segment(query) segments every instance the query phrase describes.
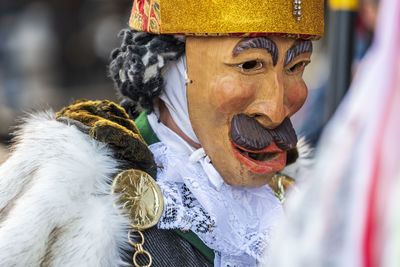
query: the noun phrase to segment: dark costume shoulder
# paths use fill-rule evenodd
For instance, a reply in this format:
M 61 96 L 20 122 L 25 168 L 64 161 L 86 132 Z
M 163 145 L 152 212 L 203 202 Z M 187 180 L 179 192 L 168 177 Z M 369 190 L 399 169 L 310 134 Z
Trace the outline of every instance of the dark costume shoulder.
M 144 231 L 143 234 L 145 238 L 144 249 L 148 251 L 152 256 L 153 264 L 151 265 L 155 267 L 178 266 L 192 267 L 203 266 L 214 266 L 199 250 L 194 247 L 185 239 L 178 235 L 175 230 L 161 230 L 155 227 L 153 227 Z M 145 265 L 149 263 L 145 257 L 138 257 L 137 260 L 140 265 Z M 130 251 L 126 260 L 128 262 L 132 262 L 133 251 Z

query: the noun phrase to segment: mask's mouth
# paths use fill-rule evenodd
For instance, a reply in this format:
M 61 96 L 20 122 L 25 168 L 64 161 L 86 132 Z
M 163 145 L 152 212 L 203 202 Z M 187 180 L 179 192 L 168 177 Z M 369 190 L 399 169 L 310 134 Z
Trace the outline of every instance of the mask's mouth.
M 241 147 L 235 143 L 233 141 L 232 143 L 233 147 L 240 153 L 246 157 L 247 157 L 255 161 L 259 161 L 263 162 L 268 161 L 273 159 L 283 151 L 278 148 L 275 149 L 276 146 L 274 147 L 269 146 L 265 149 L 258 151 L 251 151 Z
M 286 158 L 287 152 L 280 149 L 273 142 L 267 147 L 261 150 L 257 151 L 251 151 L 242 147 L 235 143 L 236 142 L 231 141 L 232 146 L 235 156 L 240 163 L 245 167 L 251 171 L 259 174 L 263 174 L 280 171 L 285 167 L 286 163 Z
M 231 143 L 235 156 L 242 165 L 251 171 L 259 174 L 263 174 L 280 171 L 286 166 L 287 151 L 291 150 L 296 147 L 297 141 L 297 137 L 289 119 L 287 117 L 279 126 L 272 130 L 264 128 L 257 120 L 244 114 L 239 114 L 234 116 L 231 122 L 231 132 L 230 130 Z
M 263 162 L 271 160 L 277 157 L 275 156 L 278 156 L 278 153 L 253 153 L 245 151 L 238 149 L 239 152 L 249 158 L 250 158 L 255 161 L 259 161 Z

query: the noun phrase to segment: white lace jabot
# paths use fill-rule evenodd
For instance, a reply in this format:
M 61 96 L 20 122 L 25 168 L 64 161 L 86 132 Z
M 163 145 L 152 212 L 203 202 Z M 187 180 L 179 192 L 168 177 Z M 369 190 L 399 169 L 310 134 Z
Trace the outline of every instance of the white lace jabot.
M 196 155 L 194 150 L 181 138 L 164 125 L 159 122 L 155 113 L 148 115 L 149 122 L 161 142 L 151 145 L 150 148 L 154 155 L 156 163 L 164 167 L 158 169 L 157 182 L 163 192 L 164 200 L 164 211 L 157 228 L 164 229 L 174 229 L 191 230 L 209 247 L 217 253 L 214 262 L 214 266 L 256 266 L 257 261 L 261 260 L 264 250 L 269 243 L 274 228 L 283 214 L 282 206 L 272 190 L 267 186 L 253 189 L 229 186 L 221 180 L 216 182 L 209 178 L 206 165 L 200 161 L 195 161 L 196 158 L 204 158 L 205 153 L 198 152 L 200 156 Z M 208 163 L 216 173 L 220 176 L 211 163 Z

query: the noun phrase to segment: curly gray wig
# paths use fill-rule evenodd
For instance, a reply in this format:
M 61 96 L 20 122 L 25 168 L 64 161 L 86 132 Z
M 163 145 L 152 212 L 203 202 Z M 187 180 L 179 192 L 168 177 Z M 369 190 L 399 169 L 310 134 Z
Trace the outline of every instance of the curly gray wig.
M 167 63 L 178 59 L 185 51 L 185 36 L 163 35 L 156 35 L 144 32 L 139 32 L 128 29 L 123 29 L 118 36 L 122 37 L 122 43 L 120 47 L 111 52 L 111 62 L 109 66 L 109 72 L 122 99 L 121 104 L 132 118 L 136 118 L 143 107 L 149 112 L 153 112 L 153 99 L 159 96 L 164 86 L 164 81 L 163 76 Z

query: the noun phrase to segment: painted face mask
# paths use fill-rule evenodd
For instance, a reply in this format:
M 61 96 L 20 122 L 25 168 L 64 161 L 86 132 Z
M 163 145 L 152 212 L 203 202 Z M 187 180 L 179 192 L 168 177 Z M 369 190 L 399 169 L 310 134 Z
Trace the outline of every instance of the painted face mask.
M 309 63 L 312 50 L 312 45 L 310 41 L 280 37 L 263 37 L 247 38 L 225 37 L 208 38 L 198 37 L 187 37 L 186 44 L 186 49 L 188 76 L 192 82 L 187 87 L 187 95 L 190 121 L 198 139 L 215 167 L 227 183 L 234 186 L 257 187 L 266 184 L 275 173 L 283 169 L 286 165 L 288 154 L 296 145 L 297 138 L 289 118 L 303 105 L 307 95 L 307 88 L 302 77 L 305 66 Z

